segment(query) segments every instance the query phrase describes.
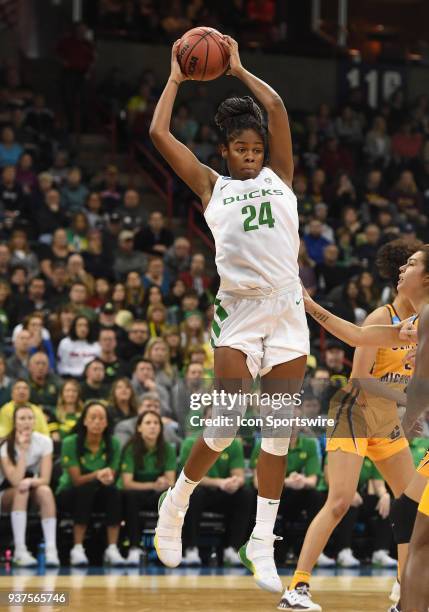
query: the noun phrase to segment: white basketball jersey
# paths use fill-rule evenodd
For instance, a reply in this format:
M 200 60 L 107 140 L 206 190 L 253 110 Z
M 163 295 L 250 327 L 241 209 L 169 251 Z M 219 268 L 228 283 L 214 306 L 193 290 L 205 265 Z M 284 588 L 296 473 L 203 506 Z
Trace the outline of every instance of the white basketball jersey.
M 271 169 L 264 167 L 255 179 L 235 180 L 229 177 L 219 177 L 215 184 L 213 192 L 204 214 L 214 238 L 216 249 L 216 264 L 220 280 L 220 291 L 230 292 L 257 289 L 274 289 L 286 287 L 299 281 L 299 271 L 297 262 L 299 246 L 297 200 L 293 192 Z

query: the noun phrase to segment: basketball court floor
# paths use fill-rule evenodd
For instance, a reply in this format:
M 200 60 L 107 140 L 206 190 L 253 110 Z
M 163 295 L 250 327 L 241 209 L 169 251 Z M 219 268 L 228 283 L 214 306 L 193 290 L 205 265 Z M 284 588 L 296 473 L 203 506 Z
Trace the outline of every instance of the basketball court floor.
M 179 569 L 173 571 L 155 567 L 149 568 L 104 569 L 100 568 L 62 568 L 58 570 L 47 569 L 43 576 L 38 571 L 21 568 L 2 568 L 0 575 L 1 601 L 5 601 L 4 593 L 10 591 L 55 591 L 68 593 L 69 602 L 67 606 L 56 605 L 39 607 L 33 605 L 30 610 L 88 612 L 111 612 L 115 611 L 138 612 L 241 612 L 262 612 L 275 610 L 280 596 L 264 592 L 256 587 L 251 576 L 243 569 Z M 313 599 L 321 604 L 324 612 L 386 612 L 389 606 L 388 596 L 394 579 L 394 573 L 390 570 L 374 570 L 365 576 L 365 570 L 318 570 L 312 581 Z M 0 609 L 15 612 L 31 607 L 3 605 Z M 290 579 L 290 571 L 281 575 L 285 587 Z

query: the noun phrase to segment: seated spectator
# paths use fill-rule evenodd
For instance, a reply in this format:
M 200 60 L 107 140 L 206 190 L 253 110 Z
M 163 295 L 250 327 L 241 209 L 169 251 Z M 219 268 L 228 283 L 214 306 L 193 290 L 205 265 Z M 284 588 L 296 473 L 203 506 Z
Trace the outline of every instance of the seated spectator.
M 351 370 L 350 366 L 345 363 L 345 352 L 344 345 L 339 340 L 333 339 L 328 339 L 323 361 L 326 368 L 329 372 L 331 382 L 335 382 L 340 387 L 346 384 L 348 377 L 350 376 Z
M 184 321 L 180 324 L 181 338 L 181 344 L 186 360 L 188 357 L 189 352 L 193 346 L 203 346 L 205 350 L 210 351 L 210 337 L 204 327 L 203 315 L 197 310 L 195 311 L 189 311 L 184 313 Z
M 166 326 L 166 321 L 167 311 L 166 307 L 162 304 L 158 304 L 149 306 L 146 317 L 149 325 L 150 334 L 151 338 L 156 337 L 161 337 Z
M 30 331 L 22 329 L 16 335 L 13 340 L 14 350 L 13 354 L 6 360 L 6 369 L 7 373 L 10 377 L 15 379 L 20 378 L 26 378 L 28 374 L 28 365 L 30 356 L 31 340 Z
M 118 248 L 115 254 L 113 266 L 114 275 L 117 280 L 125 279 L 127 275 L 130 271 L 137 271 L 140 275 L 144 274 L 148 266 L 146 256 L 142 253 L 134 248 L 134 244 L 135 240 L 133 232 L 129 230 L 122 230 L 119 235 L 118 240 Z
M 181 347 L 181 334 L 178 326 L 167 326 L 164 330 L 162 337 L 168 345 L 170 356 L 170 363 L 175 367 L 178 372 L 181 372 L 183 365 L 184 358 L 183 351 Z
M 125 284 L 126 290 L 126 301 L 127 305 L 132 311 L 134 315 L 138 318 L 142 317 L 145 311 L 144 302 L 145 293 L 141 276 L 137 271 L 130 271 L 127 275 Z M 160 301 L 162 304 L 162 295 Z
M 413 125 L 409 121 L 405 121 L 401 126 L 399 131 L 395 132 L 392 137 L 391 146 L 392 155 L 396 163 L 399 164 L 419 157 L 423 144 L 423 138 L 422 134 L 413 129 Z
M 317 265 L 315 271 L 318 283 L 319 292 L 320 291 L 327 294 L 333 289 L 343 284 L 350 275 L 350 271 L 346 268 L 340 265 L 338 261 L 339 257 L 339 248 L 334 244 L 328 244 L 323 251 L 323 262 Z
M 194 394 L 200 394 L 210 390 L 204 378 L 204 371 L 203 364 L 196 362 L 187 364 L 184 377 L 178 379 L 172 389 L 171 396 L 171 418 L 179 423 L 179 436 L 184 437 L 191 435 L 195 436 L 199 430 L 190 421 L 191 416 L 199 413 L 191 408 L 191 396 Z M 203 416 L 202 412 L 199 416 Z
M 372 223 L 367 225 L 361 238 L 362 242 L 356 249 L 356 255 L 362 263 L 363 267 L 367 267 L 370 271 L 374 268 L 375 261 L 380 244 L 380 239 L 381 235 L 380 228 L 375 224 Z
M 367 132 L 365 139 L 364 150 L 368 160 L 369 165 L 381 167 L 385 167 L 389 164 L 391 151 L 391 140 L 387 132 L 387 127 L 386 122 L 383 116 L 378 115 L 374 118 L 371 130 Z
M 322 236 L 332 243 L 335 242 L 334 230 L 328 223 L 328 215 L 329 209 L 328 205 L 323 202 L 319 202 L 314 205 L 314 218 L 320 221 L 323 227 L 322 232 Z
M 182 318 L 182 310 L 181 305 L 183 297 L 188 291 L 184 283 L 181 279 L 178 279 L 172 283 L 169 294 L 165 298 L 165 303 L 168 307 L 168 313 L 167 320 L 170 325 L 178 325 Z M 196 302 L 197 308 L 199 303 L 198 296 L 196 296 Z
M 87 288 L 88 294 L 92 294 L 94 289 L 94 279 L 85 269 L 83 256 L 79 253 L 73 253 L 68 257 L 66 270 L 70 284 L 77 282 L 82 282 Z
M 30 401 L 35 404 L 42 406 L 43 410 L 47 416 L 48 421 L 54 420 L 58 397 L 61 384 L 61 379 L 56 375 L 49 371 L 49 361 L 45 352 L 34 352 L 30 359 L 28 368 L 29 372 L 28 378 L 28 382 L 30 386 Z M 54 430 L 50 426 L 50 431 Z
M 154 211 L 149 215 L 148 225 L 137 233 L 135 239 L 135 248 L 148 254 L 153 255 L 163 256 L 167 250 L 173 243 L 173 235 L 171 231 L 165 227 L 165 220 L 163 214 L 158 211 Z
M 117 547 L 121 517 L 121 493 L 114 483 L 120 467 L 120 444 L 111 434 L 107 410 L 104 405 L 96 401 L 91 401 L 86 404 L 76 427 L 76 432 L 64 439 L 61 452 L 61 463 L 63 470 L 56 493 L 59 507 L 62 512 L 71 512 L 73 517 L 73 535 L 74 545 L 70 554 L 70 562 L 72 566 L 89 564 L 83 545 L 84 538 L 93 510 L 104 511 L 106 516 L 108 546 L 104 553 L 104 562 L 113 565 L 124 565 L 124 560 Z
M 43 535 L 46 546 L 46 566 L 59 567 L 59 562 L 56 544 L 56 508 L 54 496 L 49 485 L 52 471 L 52 462 L 53 444 L 50 438 L 35 431 L 36 418 L 30 405 L 23 405 L 16 408 L 13 415 L 13 425 L 12 430 L 0 447 L 0 498 L 2 512 L 10 512 L 14 544 L 14 553 L 13 562 L 19 566 L 28 567 L 37 565 L 37 560 L 31 555 L 26 546 L 27 511 L 30 499 L 38 505 L 40 509 Z
M 335 122 L 335 132 L 340 142 L 352 148 L 356 148 L 360 143 L 362 139 L 362 126 L 357 115 L 355 113 L 351 107 L 346 105 L 342 110 L 340 115 Z
M 109 399 L 109 417 L 114 427 L 121 420 L 136 416 L 137 412 L 137 397 L 133 386 L 128 378 L 124 377 L 115 380 L 111 388 Z
M 87 306 L 88 299 L 89 293 L 86 284 L 79 280 L 73 282 L 70 288 L 69 295 L 69 304 L 77 311 L 79 315 L 86 317 L 88 320 L 93 321 L 95 317 L 95 313 L 93 309 Z
M 305 521 L 308 525 L 317 513 L 319 509 L 319 497 L 316 488 L 321 471 L 321 461 L 318 441 L 312 437 L 306 437 L 298 428 L 294 426 L 289 446 L 287 466 L 284 482 L 284 486 L 280 499 L 279 512 L 283 520 L 284 530 L 288 543 L 294 550 L 296 554 L 300 551 L 294 530 L 290 529 L 291 523 L 296 522 L 300 519 L 304 520 L 303 511 L 305 510 Z M 253 479 L 255 490 L 258 486 L 257 463 L 261 448 L 261 440 L 257 440 L 253 449 L 250 461 L 250 466 L 253 470 Z
M 88 250 L 88 234 L 89 226 L 87 218 L 84 212 L 77 212 L 73 214 L 70 227 L 66 231 L 68 243 L 74 251 L 79 252 Z
M 331 243 L 322 236 L 323 226 L 319 220 L 314 219 L 309 222 L 308 231 L 304 236 L 304 240 L 307 250 L 308 256 L 317 264 L 321 264 L 323 260 L 323 254 L 325 247 Z
M 11 329 L 11 325 L 14 321 L 16 317 L 16 306 L 13 300 L 11 288 L 8 282 L 0 278 L 0 341 L 2 342 L 9 336 Z
M 366 304 L 364 297 L 361 292 L 357 281 L 350 278 L 342 288 L 341 295 L 334 301 L 334 305 L 335 312 L 338 316 L 358 325 L 362 324 L 368 313 L 365 308 Z
M 377 215 L 380 210 L 390 210 L 394 213 L 394 208 L 386 196 L 385 190 L 383 184 L 383 176 L 381 170 L 373 169 L 367 174 L 360 198 L 362 202 L 361 207 L 362 217 L 367 221 L 375 221 Z
M 181 104 L 178 108 L 172 120 L 172 133 L 176 138 L 185 144 L 194 140 L 198 130 L 198 124 L 190 113 L 189 107 L 185 104 Z
M 28 207 L 28 198 L 24 193 L 20 185 L 16 180 L 16 171 L 14 166 L 5 166 L 1 172 L 0 193 L 0 204 L 3 220 L 2 226 L 9 232 L 17 219 L 25 218 L 29 214 Z
M 88 220 L 89 227 L 93 230 L 100 229 L 104 226 L 104 217 L 102 213 L 103 205 L 100 194 L 94 191 L 88 194 L 86 198 L 85 205 L 83 212 L 84 212 Z
M 66 268 L 64 264 L 60 262 L 52 264 L 50 280 L 46 292 L 46 298 L 53 311 L 56 311 L 59 307 L 63 306 L 68 302 L 69 290 Z
M 73 322 L 76 317 L 78 312 L 72 304 L 66 303 L 58 308 L 56 312 L 50 315 L 50 331 L 52 335 L 52 340 L 56 351 L 61 340 L 69 335 Z
M 143 278 L 144 289 L 147 289 L 153 285 L 158 286 L 161 290 L 163 296 L 167 296 L 169 289 L 169 285 L 170 281 L 167 273 L 164 268 L 164 264 L 161 257 L 154 257 L 149 260 L 146 273 Z
M 25 124 L 26 128 L 48 139 L 48 138 L 52 137 L 54 129 L 54 113 L 46 105 L 46 101 L 44 95 L 40 93 L 34 94 L 32 105 L 25 111 Z
M 105 371 L 104 364 L 97 358 L 91 361 L 85 366 L 84 373 L 84 380 L 81 384 L 81 393 L 83 402 L 95 399 L 107 400 L 109 392 L 110 385 L 105 383 Z
M 61 190 L 61 194 L 62 204 L 66 213 L 70 216 L 81 211 L 84 207 L 89 191 L 87 187 L 82 184 L 82 175 L 81 170 L 77 167 L 73 167 L 68 171 L 66 180 Z
M 11 400 L 11 396 L 12 380 L 6 373 L 6 359 L 4 355 L 0 353 L 0 407 L 2 406 Z
M 56 411 L 56 420 L 58 424 L 58 432 L 61 440 L 71 434 L 77 422 L 81 415 L 83 408 L 83 404 L 81 396 L 81 389 L 79 384 L 76 380 L 70 379 L 64 383 L 58 396 Z M 57 436 L 52 436 L 56 439 L 57 439 Z
M 94 309 L 100 312 L 100 308 L 105 306 L 108 302 L 110 297 L 111 290 L 110 283 L 108 279 L 102 276 L 96 278 L 94 284 L 94 290 L 87 304 Z
M 39 313 L 43 316 L 48 311 L 49 307 L 48 307 L 45 294 L 46 290 L 46 284 L 45 280 L 42 276 L 32 277 L 29 283 L 27 293 L 25 296 L 19 296 L 16 300 L 16 313 L 17 319 L 21 320 L 31 314 L 29 313 Z
M 117 343 L 116 335 L 114 329 L 104 328 L 100 328 L 98 339 L 100 350 L 99 361 L 101 361 L 105 369 L 105 382 L 108 386 L 117 379 L 122 370 L 123 366 L 116 353 Z
M 23 148 L 20 144 L 16 142 L 14 130 L 11 127 L 7 126 L 3 128 L 1 133 L 0 150 L 0 168 L 4 168 L 6 166 L 16 166 L 23 152 Z
M 122 449 L 130 440 L 136 431 L 137 418 L 140 414 L 146 411 L 153 411 L 161 415 L 161 406 L 158 394 L 155 392 L 147 392 L 142 395 L 138 404 L 136 416 L 124 419 L 117 422 L 114 428 L 114 435 L 119 440 Z M 164 428 L 164 437 L 166 441 L 174 442 L 173 440 L 169 440 L 167 433 Z
M 150 336 L 147 322 L 142 320 L 134 320 L 129 327 L 127 337 L 122 343 L 119 348 L 119 354 L 120 358 L 125 364 L 129 364 L 134 358 L 143 354 Z
M 118 207 L 117 212 L 120 215 L 123 225 L 129 229 L 138 230 L 142 228 L 147 218 L 147 213 L 146 208 L 140 200 L 140 195 L 138 191 L 134 189 L 129 189 L 124 193 L 123 204 Z M 136 243 L 136 249 L 141 250 L 137 245 L 137 240 Z
M 164 298 L 160 288 L 156 285 L 152 285 L 145 291 L 144 298 L 142 306 L 144 317 L 147 318 L 147 312 L 150 307 L 157 306 L 164 306 Z
M 241 439 L 235 438 L 229 447 L 224 450 L 193 492 L 185 519 L 183 536 L 185 553 L 183 561 L 186 564 L 202 564 L 197 549 L 200 542 L 200 528 L 201 516 L 204 511 L 215 512 L 221 512 L 225 517 L 225 526 L 226 530 L 225 539 L 224 561 L 234 565 L 239 565 L 238 549 L 245 542 L 250 530 L 250 521 L 254 497 L 252 490 L 245 485 L 244 468 L 244 454 Z M 184 439 L 180 450 L 179 465 L 181 469 L 186 462 L 196 440 L 195 436 Z
M 396 184 L 390 195 L 392 201 L 396 206 L 402 222 L 418 222 L 422 213 L 423 199 L 421 194 L 419 191 L 412 172 L 408 170 L 404 170 L 400 175 L 399 179 Z
M 7 244 L 0 244 L 0 277 L 2 280 L 9 281 L 10 279 L 10 274 L 11 270 L 10 263 L 11 257 L 10 250 Z
M 359 290 L 361 294 L 363 302 L 363 306 L 368 312 L 373 310 L 379 306 L 380 296 L 380 289 L 376 281 L 374 276 L 371 272 L 367 271 L 363 271 L 359 276 L 357 281 L 358 283 Z
M 349 150 L 341 145 L 335 137 L 327 138 L 326 144 L 321 152 L 320 164 L 321 168 L 325 171 L 328 178 L 331 179 L 338 174 L 339 171 L 349 174 L 354 174 L 354 160 Z M 326 201 L 324 198 L 322 201 Z
M 33 169 L 33 157 L 28 153 L 23 153 L 20 158 L 17 168 L 16 173 L 16 180 L 23 190 L 24 194 L 29 195 L 36 192 L 37 188 L 37 176 Z
M 151 360 L 144 358 L 140 358 L 134 363 L 134 367 L 132 375 L 132 386 L 139 400 L 146 392 L 156 392 L 160 398 L 161 406 L 161 416 L 171 416 L 170 397 L 169 391 L 163 386 L 157 383 L 155 379 L 155 370 Z
M 59 344 L 57 353 L 58 365 L 57 367 L 59 375 L 80 378 L 83 374 L 86 365 L 95 358 L 99 356 L 100 350 L 99 344 L 93 340 L 92 326 L 89 320 L 84 316 L 78 315 L 73 322 L 69 336 L 65 337 Z
M 14 266 L 18 264 L 25 266 L 28 272 L 29 277 L 31 278 L 39 273 L 39 263 L 36 254 L 31 249 L 28 240 L 27 232 L 21 229 L 15 229 L 12 233 L 9 245 L 11 256 L 10 266 Z
M 120 312 L 121 312 L 120 308 L 116 308 L 117 304 L 116 306 L 112 301 L 107 301 L 101 308 L 97 318 L 97 322 L 98 332 L 99 333 L 101 329 L 106 329 L 113 330 L 117 338 L 120 342 L 124 341 L 125 334 L 123 328 L 116 324 L 116 319 Z M 117 289 L 117 285 L 115 285 L 113 291 L 114 294 Z
M 211 281 L 210 277 L 206 273 L 205 265 L 206 266 L 205 256 L 201 253 L 197 253 L 192 256 L 189 272 L 181 272 L 180 277 L 184 282 L 188 289 L 194 289 L 200 298 L 206 290 L 210 287 Z
M 175 381 L 177 373 L 171 365 L 169 351 L 167 343 L 161 338 L 155 338 L 150 339 L 147 344 L 144 355 L 144 358 L 149 360 L 152 362 L 155 372 L 155 379 L 158 385 L 163 386 L 169 393 Z
M 46 353 L 49 360 L 49 366 L 53 371 L 55 368 L 55 355 L 49 332 L 44 326 L 44 321 L 43 314 L 39 312 L 34 312 L 34 313 L 25 318 L 22 327 L 30 332 L 30 354 L 40 351 Z M 21 326 L 18 325 L 14 330 L 14 335 Z
M 28 274 L 27 269 L 25 266 L 19 264 L 12 267 L 10 275 L 11 285 L 14 295 L 17 299 L 26 295 L 27 289 Z
M 37 183 L 36 187 L 31 195 L 31 205 L 39 212 L 45 200 L 46 195 L 51 189 L 55 188 L 54 177 L 48 172 L 40 172 L 37 177 Z
M 104 169 L 103 180 L 95 186 L 100 195 L 103 204 L 103 208 L 106 212 L 110 212 L 118 207 L 123 196 L 124 190 L 119 180 L 119 172 L 117 167 L 113 165 L 109 165 Z
M 49 429 L 46 417 L 40 407 L 30 403 L 30 388 L 28 382 L 19 378 L 12 384 L 11 395 L 11 400 L 2 406 L 0 412 L 0 439 L 9 435 L 13 428 L 13 423 L 14 413 L 17 407 L 24 406 L 30 406 L 33 410 L 35 418 L 35 423 L 34 430 L 46 436 L 49 436 Z
M 162 419 L 159 414 L 152 410 L 145 410 L 138 416 L 134 435 L 125 448 L 122 456 L 121 469 L 121 478 L 124 491 L 126 522 L 130 540 L 130 550 L 127 560 L 127 565 L 139 565 L 141 551 L 139 547 L 142 527 L 139 515 L 140 510 L 157 510 L 160 495 L 175 483 L 176 469 L 176 453 L 175 448 L 164 440 Z
M 190 266 L 190 243 L 188 239 L 184 237 L 177 237 L 174 242 L 173 245 L 168 248 L 164 256 L 164 263 L 167 271 L 172 279 L 175 279 L 179 274 L 188 270 Z
M 58 228 L 62 228 L 68 226 L 68 220 L 61 206 L 60 192 L 55 189 L 49 189 L 44 196 L 44 200 L 38 211 L 36 221 L 40 242 L 50 245 L 51 240 L 51 236 Z
M 52 280 L 53 268 L 55 264 L 61 264 L 65 266 L 70 255 L 74 252 L 71 246 L 68 244 L 66 231 L 61 226 L 52 233 L 52 242 L 41 250 L 39 254 L 41 271 L 48 279 Z

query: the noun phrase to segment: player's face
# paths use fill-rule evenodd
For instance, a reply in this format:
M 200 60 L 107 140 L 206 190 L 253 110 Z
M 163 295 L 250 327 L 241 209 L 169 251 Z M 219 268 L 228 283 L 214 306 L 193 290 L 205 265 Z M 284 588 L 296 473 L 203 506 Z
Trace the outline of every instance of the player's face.
M 228 143 L 228 147 L 223 147 L 222 151 L 222 155 L 227 161 L 230 174 L 234 179 L 243 180 L 254 178 L 259 174 L 262 168 L 264 160 L 264 144 L 259 134 L 250 128 L 242 131 L 232 140 Z
M 421 293 L 424 281 L 429 281 L 429 276 L 426 271 L 425 255 L 422 251 L 418 251 L 410 257 L 405 265 L 400 268 L 400 274 L 397 288 L 399 292 L 407 297 L 411 300 Z

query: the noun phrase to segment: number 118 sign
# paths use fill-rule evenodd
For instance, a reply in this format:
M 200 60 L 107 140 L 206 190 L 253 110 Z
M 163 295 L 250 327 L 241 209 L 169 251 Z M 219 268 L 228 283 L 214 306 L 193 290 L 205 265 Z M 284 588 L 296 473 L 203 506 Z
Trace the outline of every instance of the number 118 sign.
M 405 67 L 398 65 L 379 65 L 360 63 L 356 63 L 352 61 L 340 62 L 339 87 L 339 93 L 340 103 L 344 104 L 349 98 L 350 91 L 356 88 L 361 88 L 365 94 L 366 103 L 372 108 L 376 109 L 384 102 L 388 100 L 397 89 L 406 88 L 406 72 Z

